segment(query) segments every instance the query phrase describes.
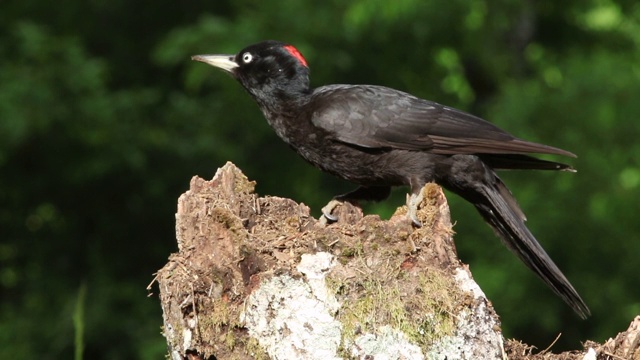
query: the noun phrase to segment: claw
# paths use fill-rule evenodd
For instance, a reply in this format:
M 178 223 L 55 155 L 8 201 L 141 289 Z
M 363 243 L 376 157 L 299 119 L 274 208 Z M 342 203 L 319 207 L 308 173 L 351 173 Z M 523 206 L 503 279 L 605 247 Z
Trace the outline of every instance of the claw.
M 325 218 L 329 221 L 327 222 L 336 222 L 338 221 L 338 217 L 330 214 L 330 213 L 323 212 L 322 214 L 324 218 Z
M 322 214 L 324 219 L 329 222 L 336 222 L 338 221 L 338 217 L 331 214 L 332 212 L 337 206 L 342 204 L 342 202 L 338 200 L 334 199 L 321 209 Z
M 422 227 L 422 223 L 417 217 L 417 211 L 418 205 L 422 202 L 423 198 L 423 194 L 422 189 L 416 194 L 407 195 L 407 205 L 408 209 L 407 216 L 412 222 L 418 228 Z
M 413 224 L 416 228 L 421 228 L 423 225 L 421 221 L 419 221 L 415 215 L 410 215 L 407 217 L 409 217 Z

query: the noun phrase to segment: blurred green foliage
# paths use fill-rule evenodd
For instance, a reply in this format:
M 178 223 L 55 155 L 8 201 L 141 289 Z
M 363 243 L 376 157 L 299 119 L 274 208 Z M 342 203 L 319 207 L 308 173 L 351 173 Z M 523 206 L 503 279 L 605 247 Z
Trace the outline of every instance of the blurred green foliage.
M 316 214 L 327 199 L 352 187 L 307 165 L 278 140 L 250 99 L 233 80 L 210 67 L 189 61 L 191 54 L 236 52 L 246 45 L 270 38 L 294 43 L 311 63 L 313 83 L 372 83 L 390 86 L 483 116 L 518 136 L 571 150 L 580 156 L 570 162 L 580 170 L 577 174 L 511 172 L 503 175 L 529 217 L 529 226 L 592 308 L 593 317 L 582 322 L 503 247 L 469 205 L 450 195 L 458 251 L 502 316 L 504 333 L 544 349 L 560 332 L 564 334 L 554 349 L 578 348 L 582 339 L 601 341 L 623 329 L 640 310 L 639 255 L 640 141 L 640 5 L 635 1 L 589 0 L 552 1 L 418 0 L 293 1 L 267 2 L 248 0 L 205 2 L 68 2 L 64 6 L 28 0 L 3 4 L 0 20 L 0 340 L 0 358 L 70 359 L 74 353 L 74 313 L 82 298 L 82 338 L 85 359 L 162 359 L 166 345 L 160 334 L 161 314 L 157 297 L 148 298 L 145 287 L 175 248 L 173 213 L 178 195 L 187 189 L 191 175 L 209 177 L 229 159 L 257 181 L 259 193 L 290 197 L 310 205 Z M 366 206 L 368 211 L 387 215 L 404 202 L 401 189 L 387 203 Z

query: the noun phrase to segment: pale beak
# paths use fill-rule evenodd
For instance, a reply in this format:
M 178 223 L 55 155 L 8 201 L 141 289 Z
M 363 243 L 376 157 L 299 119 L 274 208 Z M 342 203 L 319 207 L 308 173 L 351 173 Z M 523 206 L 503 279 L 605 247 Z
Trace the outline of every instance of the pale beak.
M 193 60 L 202 62 L 221 69 L 232 74 L 233 70 L 239 66 L 234 60 L 235 56 L 233 55 L 195 55 L 190 58 Z

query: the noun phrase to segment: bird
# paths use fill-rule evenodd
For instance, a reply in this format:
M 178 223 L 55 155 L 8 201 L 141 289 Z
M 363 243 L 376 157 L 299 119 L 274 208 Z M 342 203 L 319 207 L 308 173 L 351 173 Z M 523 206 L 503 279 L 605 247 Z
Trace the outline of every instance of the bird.
M 554 147 L 523 140 L 474 115 L 391 88 L 377 85 L 352 85 L 340 84 L 311 87 L 309 66 L 306 59 L 295 46 L 281 41 L 267 40 L 246 47 L 236 54 L 210 55 L 193 55 L 192 59 L 218 68 L 234 77 L 257 103 L 268 123 L 280 138 L 308 162 L 326 172 L 358 185 L 355 190 L 335 197 L 322 209 L 322 216 L 330 222 L 338 220 L 331 212 L 343 202 L 382 201 L 388 197 L 393 186 L 408 186 L 410 192 L 407 196 L 408 217 L 415 226 L 422 226 L 415 213 L 422 199 L 422 189 L 428 182 L 435 182 L 471 203 L 509 249 L 583 319 L 590 315 L 590 310 L 577 292 L 525 225 L 526 218 L 511 192 L 497 175 L 496 170 L 518 169 L 576 171 L 566 164 L 537 158 L 529 154 L 549 154 L 576 157 L 573 153 Z

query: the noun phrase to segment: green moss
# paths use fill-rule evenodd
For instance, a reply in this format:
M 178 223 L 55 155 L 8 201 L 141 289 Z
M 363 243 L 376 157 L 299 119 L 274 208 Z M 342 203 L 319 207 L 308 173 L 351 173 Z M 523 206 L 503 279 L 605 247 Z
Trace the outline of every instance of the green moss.
M 416 302 L 412 306 L 417 308 L 417 313 L 422 315 L 415 319 L 412 326 L 402 330 L 412 342 L 419 344 L 424 349 L 438 339 L 452 334 L 455 327 L 455 319 L 453 315 L 456 307 L 461 295 L 456 284 L 453 284 L 451 279 L 440 272 L 440 271 L 434 270 L 419 275 L 419 285 L 416 291 L 416 295 L 411 300 Z
M 234 189 L 234 193 L 245 193 L 247 194 L 255 192 L 256 181 L 249 181 L 246 175 L 238 168 L 232 163 L 228 163 L 223 166 L 225 170 L 229 168 L 233 171 Z
M 219 332 L 223 326 L 231 325 L 231 321 L 230 310 L 227 302 L 220 299 L 213 300 L 212 312 L 209 317 L 210 320 L 215 331 Z
M 218 351 L 224 349 L 223 353 L 232 353 L 239 340 L 236 335 L 235 330 L 243 327 L 239 322 L 237 314 L 234 313 L 235 308 L 233 308 L 225 301 L 221 299 L 217 299 L 199 305 L 199 308 L 203 310 L 198 314 L 198 328 L 201 338 L 206 339 L 210 339 L 210 343 L 215 342 L 224 346 L 215 350 Z
M 300 217 L 298 216 L 290 216 L 285 219 L 284 222 L 286 225 L 294 229 L 298 229 L 300 225 Z
M 359 241 L 351 247 L 348 247 L 342 250 L 341 256 L 345 257 L 350 258 L 358 256 L 362 256 L 364 249 L 363 243 Z
M 351 284 L 351 291 L 358 293 L 356 298 L 350 299 L 348 293 L 338 317 L 343 325 L 342 355 L 348 355 L 348 348 L 358 335 L 365 333 L 376 333 L 380 326 L 387 324 L 406 335 L 409 341 L 419 346 L 425 351 L 435 341 L 444 336 L 452 334 L 455 322 L 453 315 L 457 300 L 455 292 L 456 287 L 439 271 L 434 270 L 424 274 L 418 275 L 418 286 L 413 289 L 401 289 L 396 277 L 389 279 L 385 278 L 381 279 L 370 278 L 363 282 L 357 284 Z M 329 286 L 333 289 L 339 289 L 348 286 L 333 279 Z M 407 284 L 407 279 L 402 283 Z
M 224 343 L 229 350 L 229 351 L 233 351 L 234 348 L 236 343 L 236 338 L 232 330 L 231 330 L 227 332 L 226 336 L 224 336 Z
M 255 338 L 251 338 L 246 342 L 245 347 L 248 355 L 252 356 L 254 359 L 261 360 L 265 359 L 264 360 L 268 359 L 268 355 L 264 349 Z
M 227 228 L 233 233 L 239 235 L 237 234 L 246 235 L 246 230 L 242 221 L 239 217 L 229 210 L 221 207 L 216 207 L 211 210 L 211 215 L 214 221 L 223 224 Z
M 325 277 L 325 283 L 328 288 L 330 292 L 336 295 L 337 298 L 348 293 L 349 289 L 349 283 L 340 278 L 329 276 Z

